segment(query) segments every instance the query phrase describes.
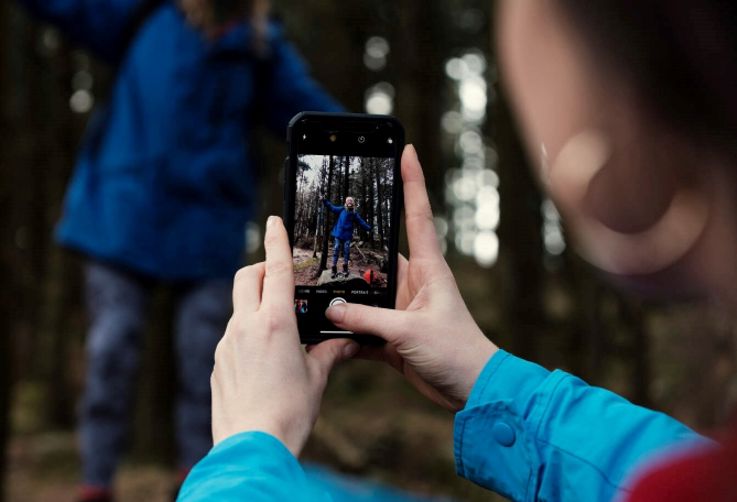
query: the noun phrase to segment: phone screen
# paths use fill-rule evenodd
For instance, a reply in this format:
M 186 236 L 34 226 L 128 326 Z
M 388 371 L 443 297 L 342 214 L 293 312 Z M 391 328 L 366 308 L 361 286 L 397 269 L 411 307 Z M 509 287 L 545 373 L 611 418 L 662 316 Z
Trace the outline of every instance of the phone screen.
M 291 134 L 290 171 L 289 226 L 292 243 L 295 280 L 295 295 L 294 306 L 302 338 L 311 341 L 353 335 L 334 326 L 324 317 L 325 310 L 334 303 L 348 302 L 393 308 L 396 288 L 396 269 L 398 206 L 397 186 L 399 143 L 403 141 L 400 129 L 392 122 L 391 128 L 369 116 L 350 116 L 350 122 L 342 123 L 338 117 L 319 127 L 319 119 Z

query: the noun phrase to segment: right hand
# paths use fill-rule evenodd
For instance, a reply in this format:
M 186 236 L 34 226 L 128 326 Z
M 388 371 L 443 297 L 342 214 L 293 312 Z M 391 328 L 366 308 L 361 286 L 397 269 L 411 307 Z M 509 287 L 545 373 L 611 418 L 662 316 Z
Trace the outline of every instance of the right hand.
M 405 214 L 410 254 L 409 261 L 400 255 L 396 310 L 378 308 L 355 304 L 346 304 L 329 307 L 327 317 L 340 328 L 363 334 L 371 334 L 382 338 L 388 342 L 384 347 L 363 347 L 357 357 L 382 360 L 390 364 L 401 373 L 423 394 L 447 409 L 457 411 L 464 407 L 472 388 L 482 369 L 498 348 L 486 338 L 471 316 L 460 294 L 450 268 L 443 258 L 435 231 L 433 217 L 420 164 L 414 147 L 408 145 L 403 152 L 401 169 L 404 184 Z

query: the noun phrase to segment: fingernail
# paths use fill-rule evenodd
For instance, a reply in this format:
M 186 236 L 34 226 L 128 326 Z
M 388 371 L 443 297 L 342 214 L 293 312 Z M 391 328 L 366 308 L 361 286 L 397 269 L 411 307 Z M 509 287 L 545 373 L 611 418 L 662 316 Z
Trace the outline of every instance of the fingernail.
M 267 218 L 266 226 L 267 228 L 271 227 L 275 223 L 276 217 L 272 215 Z
M 344 347 L 343 352 L 345 358 L 350 358 L 354 356 L 358 353 L 360 347 L 356 342 L 352 342 L 350 343 Z
M 337 304 L 329 307 L 326 311 L 326 316 L 330 320 L 335 323 L 339 323 L 343 321 L 345 314 L 345 308 L 346 308 L 345 304 Z

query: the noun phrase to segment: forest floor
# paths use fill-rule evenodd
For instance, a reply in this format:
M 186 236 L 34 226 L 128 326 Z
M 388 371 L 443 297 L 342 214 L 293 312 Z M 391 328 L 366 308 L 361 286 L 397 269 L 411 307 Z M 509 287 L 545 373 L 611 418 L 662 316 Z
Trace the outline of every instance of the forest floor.
M 382 264 L 386 259 L 386 254 L 370 249 L 359 247 L 354 243 L 350 248 L 349 273 L 362 277 L 367 269 L 371 269 L 374 273 L 374 287 L 386 287 L 387 283 L 385 274 L 381 273 Z M 307 248 L 295 246 L 293 254 L 296 284 L 307 286 L 316 286 L 319 276 L 318 272 L 321 256 L 321 250 L 317 252 L 317 256 L 313 258 L 313 251 L 311 247 Z M 332 266 L 333 250 L 331 245 L 328 254 L 328 270 Z M 337 267 L 339 272 L 343 272 L 343 259 L 342 254 L 339 258 Z
M 364 361 L 352 361 L 339 366 L 332 375 L 323 401 L 321 415 L 302 458 L 350 476 L 395 487 L 416 494 L 435 497 L 451 497 L 455 500 L 475 502 L 504 500 L 456 476 L 453 455 L 453 415 L 439 408 L 418 394 L 393 369 L 379 363 Z M 39 430 L 17 432 L 11 440 L 7 476 L 8 501 L 39 502 L 72 502 L 75 498 L 80 469 L 75 437 L 72 431 L 51 432 Z M 171 500 L 175 476 L 174 467 L 130 455 L 124 462 L 119 472 L 115 486 L 117 502 L 163 502 Z

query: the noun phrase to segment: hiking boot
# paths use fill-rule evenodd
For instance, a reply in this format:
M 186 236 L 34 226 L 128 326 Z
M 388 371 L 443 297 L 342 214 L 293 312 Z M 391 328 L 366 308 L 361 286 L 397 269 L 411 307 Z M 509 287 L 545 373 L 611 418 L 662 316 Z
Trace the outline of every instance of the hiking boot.
M 338 276 L 337 266 L 333 265 L 332 268 L 331 278 L 334 279 Z
M 343 273 L 345 277 L 349 277 L 348 264 L 344 264 L 343 267 Z

